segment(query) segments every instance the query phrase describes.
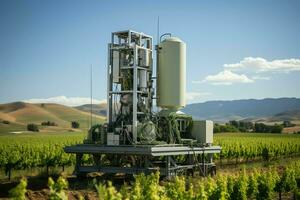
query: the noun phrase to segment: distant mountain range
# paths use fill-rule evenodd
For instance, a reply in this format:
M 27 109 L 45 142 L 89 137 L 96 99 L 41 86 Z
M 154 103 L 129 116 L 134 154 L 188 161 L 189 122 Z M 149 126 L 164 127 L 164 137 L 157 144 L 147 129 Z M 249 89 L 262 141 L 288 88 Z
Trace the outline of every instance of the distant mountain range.
M 231 120 L 255 120 L 272 121 L 295 120 L 300 120 L 300 98 L 267 98 L 261 100 L 251 99 L 243 100 L 221 101 L 207 101 L 209 102 L 191 104 L 187 105 L 182 111 L 193 116 L 194 117 L 200 119 L 211 119 L 211 120 L 223 122 Z
M 269 122 L 289 120 L 291 121 L 296 120 L 300 120 L 300 98 L 267 98 L 262 100 L 252 99 L 241 100 L 223 101 L 207 101 L 209 102 L 191 104 L 187 105 L 182 111 L 193 116 L 194 118 L 203 119 L 208 119 L 221 122 L 226 122 L 230 120 L 239 120 L 262 121 L 271 121 Z M 95 104 L 92 109 L 94 114 L 106 116 L 106 104 Z M 90 104 L 75 107 L 75 108 L 86 112 L 90 112 Z

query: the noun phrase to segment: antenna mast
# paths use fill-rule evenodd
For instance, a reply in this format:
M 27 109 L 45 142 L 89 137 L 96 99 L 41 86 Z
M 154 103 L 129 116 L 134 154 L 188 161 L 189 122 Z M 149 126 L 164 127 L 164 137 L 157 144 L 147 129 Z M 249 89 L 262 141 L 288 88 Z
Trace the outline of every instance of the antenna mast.
M 159 31 L 160 25 L 160 20 L 158 15 L 157 26 L 157 46 L 159 43 L 159 33 L 160 29 Z
M 92 109 L 93 105 L 92 102 L 93 104 L 92 97 L 92 65 L 91 63 L 90 70 L 90 129 L 92 126 Z

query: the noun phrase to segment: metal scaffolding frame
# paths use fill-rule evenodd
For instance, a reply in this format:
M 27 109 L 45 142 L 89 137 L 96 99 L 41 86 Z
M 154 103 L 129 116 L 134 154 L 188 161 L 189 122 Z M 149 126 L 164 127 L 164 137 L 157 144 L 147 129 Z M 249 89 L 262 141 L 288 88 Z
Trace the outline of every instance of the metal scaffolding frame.
M 132 128 L 133 144 L 137 143 L 137 127 L 138 121 L 137 117 L 139 113 L 137 107 L 137 103 L 138 95 L 143 93 L 143 91 L 138 91 L 137 84 L 138 86 L 138 70 L 152 70 L 152 41 L 152 37 L 145 34 L 130 30 L 125 31 L 113 32 L 111 36 L 111 42 L 108 46 L 108 63 L 107 78 L 108 76 L 107 83 L 107 98 L 108 106 L 107 119 L 107 123 L 110 124 L 113 122 L 112 112 L 113 104 L 113 95 L 126 94 L 132 94 L 133 103 L 132 120 Z M 133 70 L 133 86 L 132 90 L 120 91 L 115 91 L 113 87 L 114 82 L 113 81 L 113 75 L 112 71 L 113 61 L 113 51 L 116 50 L 124 50 L 124 49 L 128 50 L 129 49 L 133 50 L 134 54 L 133 55 L 134 59 L 133 66 L 124 67 L 121 69 Z M 144 49 L 151 52 L 151 64 L 148 68 L 144 67 L 138 65 L 138 49 Z M 145 47 L 141 43 L 143 39 L 149 41 Z M 152 96 L 148 96 L 149 100 L 147 101 L 152 101 Z M 117 36 L 118 41 L 115 41 Z

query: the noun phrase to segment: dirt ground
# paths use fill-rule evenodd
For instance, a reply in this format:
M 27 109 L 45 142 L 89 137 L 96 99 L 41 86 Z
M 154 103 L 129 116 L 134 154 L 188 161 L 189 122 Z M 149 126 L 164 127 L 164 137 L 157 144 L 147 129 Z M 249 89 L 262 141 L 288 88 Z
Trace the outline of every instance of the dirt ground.
M 283 129 L 283 133 L 288 133 L 293 134 L 291 133 L 296 133 L 300 132 L 300 126 L 299 125 L 292 127 L 288 127 Z

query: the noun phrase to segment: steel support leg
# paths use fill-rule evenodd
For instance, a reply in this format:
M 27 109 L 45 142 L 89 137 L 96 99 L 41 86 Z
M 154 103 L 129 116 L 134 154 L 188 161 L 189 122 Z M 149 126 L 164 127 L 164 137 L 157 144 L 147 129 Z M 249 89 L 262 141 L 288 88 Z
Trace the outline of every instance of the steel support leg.
M 75 169 L 75 173 L 77 174 L 81 172 L 79 171 L 82 163 L 82 160 L 83 154 L 76 154 L 76 158 Z
M 170 174 L 171 160 L 170 156 L 166 156 L 166 177 L 169 178 L 170 178 L 170 175 L 172 174 Z

